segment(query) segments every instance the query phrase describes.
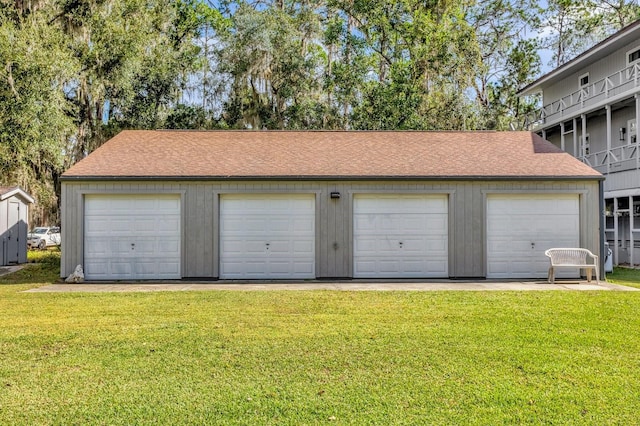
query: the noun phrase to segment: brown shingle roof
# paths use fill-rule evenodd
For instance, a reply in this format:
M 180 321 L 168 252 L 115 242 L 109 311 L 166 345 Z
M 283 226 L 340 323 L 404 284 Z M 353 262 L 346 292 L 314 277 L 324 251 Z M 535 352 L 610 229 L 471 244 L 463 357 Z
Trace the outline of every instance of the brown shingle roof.
M 603 178 L 599 173 L 536 135 L 528 132 L 444 132 L 308 131 L 123 131 L 65 172 L 64 178 L 228 178 L 395 178 L 536 177 Z

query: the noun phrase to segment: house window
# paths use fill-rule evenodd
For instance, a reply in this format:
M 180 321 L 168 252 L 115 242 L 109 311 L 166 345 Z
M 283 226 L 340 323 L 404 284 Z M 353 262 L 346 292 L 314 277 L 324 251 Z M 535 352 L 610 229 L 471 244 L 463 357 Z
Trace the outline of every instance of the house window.
M 627 52 L 627 64 L 631 64 L 640 60 L 640 48 L 636 48 L 632 50 Z
M 573 132 L 573 121 L 569 121 L 564 123 L 564 130 L 563 134 L 569 134 Z
M 589 84 L 589 73 L 585 73 L 579 77 L 579 85 L 581 89 Z

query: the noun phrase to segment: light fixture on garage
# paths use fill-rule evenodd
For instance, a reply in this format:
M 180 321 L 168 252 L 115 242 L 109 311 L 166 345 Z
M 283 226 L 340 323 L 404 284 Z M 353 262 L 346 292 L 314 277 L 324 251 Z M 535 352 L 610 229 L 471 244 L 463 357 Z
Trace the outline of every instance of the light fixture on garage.
M 339 199 L 341 196 L 340 192 L 336 192 L 338 191 L 334 192 L 330 192 L 330 198 L 333 199 Z
M 625 127 L 621 127 L 619 130 L 619 139 L 622 141 L 626 140 L 625 139 L 626 130 Z

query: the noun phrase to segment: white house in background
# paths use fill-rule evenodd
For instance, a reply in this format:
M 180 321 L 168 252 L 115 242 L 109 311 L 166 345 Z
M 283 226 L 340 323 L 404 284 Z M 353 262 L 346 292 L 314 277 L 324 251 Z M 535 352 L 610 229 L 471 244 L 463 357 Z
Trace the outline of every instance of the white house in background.
M 640 264 L 640 152 L 637 134 L 637 125 L 640 121 L 640 21 L 637 21 L 588 50 L 571 61 L 544 75 L 519 91 L 518 96 L 523 97 L 538 93 L 542 94 L 542 107 L 526 118 L 525 126 L 605 175 L 603 207 L 605 237 L 614 253 L 614 263 Z

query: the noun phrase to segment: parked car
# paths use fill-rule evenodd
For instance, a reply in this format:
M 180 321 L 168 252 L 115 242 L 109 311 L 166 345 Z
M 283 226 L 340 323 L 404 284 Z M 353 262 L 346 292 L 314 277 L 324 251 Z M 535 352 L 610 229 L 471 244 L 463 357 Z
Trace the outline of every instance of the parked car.
M 27 242 L 28 248 L 32 248 L 44 249 L 51 246 L 59 246 L 61 242 L 60 229 L 59 227 L 38 227 L 29 232 L 28 235 Z

